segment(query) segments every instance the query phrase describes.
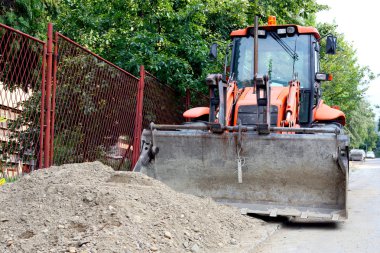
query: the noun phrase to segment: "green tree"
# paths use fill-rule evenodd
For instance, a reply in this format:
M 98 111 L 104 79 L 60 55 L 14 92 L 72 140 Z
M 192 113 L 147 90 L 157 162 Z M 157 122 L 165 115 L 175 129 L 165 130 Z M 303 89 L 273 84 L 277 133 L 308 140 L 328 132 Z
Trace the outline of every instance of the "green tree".
M 358 107 L 351 111 L 350 112 L 351 117 L 346 129 L 350 135 L 351 139 L 351 146 L 354 147 L 367 146 L 367 149 L 371 150 L 371 149 L 376 147 L 377 135 L 375 129 L 375 125 L 374 114 L 371 109 L 369 104 L 366 100 L 362 99 L 359 103 Z
M 16 29 L 20 30 L 30 35 L 35 36 L 42 38 L 45 38 L 47 23 L 57 16 L 57 13 L 59 2 L 58 0 L 1 0 L 0 11 L 0 23 L 2 23 L 11 26 Z
M 251 7 L 248 11 L 248 17 L 249 23 L 253 23 L 253 19 L 254 15 L 259 15 L 263 17 L 267 17 L 271 15 L 276 17 L 277 23 L 282 24 L 295 24 L 304 25 L 315 26 L 316 22 L 316 13 L 320 11 L 328 9 L 328 6 L 319 4 L 313 0 L 302 1 L 302 0 L 275 1 L 268 0 L 250 0 Z
M 60 16 L 56 21 L 58 27 L 64 33 L 120 66 L 137 75 L 139 65 L 144 64 L 147 69 L 164 82 L 176 87 L 192 87 L 200 90 L 204 85 L 204 79 L 207 73 L 222 71 L 222 60 L 215 63 L 208 61 L 208 50 L 211 43 L 216 42 L 220 45 L 219 50 L 222 59 L 224 49 L 229 41 L 229 34 L 232 30 L 243 28 L 252 23 L 255 13 L 263 16 L 278 15 L 278 23 L 288 23 L 311 24 L 315 18 L 315 13 L 327 7 L 317 4 L 315 0 L 299 1 L 255 1 L 241 0 L 237 1 L 223 0 L 131 0 L 127 1 L 117 0 L 113 1 L 99 0 L 61 0 Z
M 346 115 L 346 125 L 345 129 L 350 136 L 351 146 L 358 147 L 366 142 L 372 147 L 376 145 L 371 141 L 374 136 L 375 116 L 369 104 L 364 97 L 365 91 L 367 90 L 369 81 L 373 80 L 375 76 L 368 67 L 359 65 L 356 55 L 356 52 L 351 44 L 345 41 L 344 35 L 336 32 L 337 25 L 332 24 L 319 24 L 318 29 L 322 36 L 331 33 L 337 36 L 338 46 L 338 51 L 336 55 L 327 55 L 321 50 L 321 67 L 323 71 L 333 74 L 333 81 L 329 82 L 324 82 L 322 86 L 323 92 L 323 98 L 328 105 L 338 105 Z M 324 48 L 325 44 L 323 39 L 321 48 Z
M 208 55 L 208 47 L 212 42 L 217 41 L 224 46 L 231 30 L 246 26 L 246 16 L 243 11 L 248 8 L 248 1 L 209 0 L 175 1 L 164 0 L 150 1 L 141 0 L 137 1 L 108 1 L 104 0 L 96 1 L 86 0 L 88 1 L 76 0 L 72 1 L 63 1 L 60 17 L 57 21 L 57 27 L 66 34 L 120 66 L 137 75 L 139 66 L 143 64 L 151 72 L 164 82 L 174 86 L 196 86 L 202 83 L 207 72 L 215 66 L 207 61 Z

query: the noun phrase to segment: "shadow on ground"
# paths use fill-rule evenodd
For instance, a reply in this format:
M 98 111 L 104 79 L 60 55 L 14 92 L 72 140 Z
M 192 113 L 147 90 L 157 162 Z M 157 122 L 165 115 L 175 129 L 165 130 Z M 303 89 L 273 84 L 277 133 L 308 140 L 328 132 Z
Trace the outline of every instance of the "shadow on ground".
M 338 229 L 339 227 L 339 223 L 335 222 L 317 221 L 319 222 L 313 221 L 302 221 L 291 219 L 287 217 L 273 217 L 256 214 L 249 214 L 250 217 L 252 217 L 263 220 L 263 221 L 274 224 L 278 224 L 282 226 L 283 228 L 294 229 L 322 229 L 327 230 L 325 229 L 331 230 Z

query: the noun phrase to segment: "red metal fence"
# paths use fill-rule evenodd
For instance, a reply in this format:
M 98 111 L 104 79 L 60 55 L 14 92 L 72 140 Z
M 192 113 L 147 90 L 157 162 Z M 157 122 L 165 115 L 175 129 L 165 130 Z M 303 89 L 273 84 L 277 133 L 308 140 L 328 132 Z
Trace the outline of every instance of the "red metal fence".
M 207 106 L 206 96 L 189 90 L 184 94 L 162 83 L 142 67 L 138 78 L 88 50 L 60 33 L 53 34 L 53 27 L 49 23 L 47 43 L 0 24 L 0 116 L 1 162 L 10 165 L 26 165 L 32 168 L 45 167 L 67 163 L 99 160 L 118 169 L 130 169 L 139 156 L 140 136 L 143 128 L 147 128 L 151 122 L 166 124 L 179 124 L 185 121 L 182 114 L 185 109 L 197 105 Z
M 150 123 L 153 122 L 163 124 L 179 124 L 185 121 L 182 115 L 185 110 L 185 101 L 184 97 L 181 93 L 166 85 L 161 83 L 158 79 L 148 72 L 146 70 L 145 75 L 144 93 L 143 104 L 143 128 L 148 128 Z
M 135 114 L 137 101 L 136 99 L 139 79 L 86 49 L 61 34 L 56 33 L 56 52 L 59 60 L 56 71 L 56 81 L 53 85 L 55 92 L 55 100 L 52 105 L 55 109 L 53 144 L 54 148 L 52 161 L 56 164 L 100 160 L 111 165 L 118 164 L 126 152 L 130 158 L 133 139 Z
M 207 96 L 203 93 L 202 92 L 191 89 L 187 89 L 186 92 L 186 110 L 196 107 L 209 107 L 209 97 Z
M 41 129 L 41 122 L 44 122 L 44 105 L 44 91 L 45 55 L 46 51 L 45 42 L 39 40 L 5 25 L 0 24 L 0 140 L 1 144 L 0 161 L 0 173 L 5 174 L 2 176 L 14 176 L 23 171 L 28 171 L 37 168 L 42 161 L 41 147 L 43 138 L 43 126 Z

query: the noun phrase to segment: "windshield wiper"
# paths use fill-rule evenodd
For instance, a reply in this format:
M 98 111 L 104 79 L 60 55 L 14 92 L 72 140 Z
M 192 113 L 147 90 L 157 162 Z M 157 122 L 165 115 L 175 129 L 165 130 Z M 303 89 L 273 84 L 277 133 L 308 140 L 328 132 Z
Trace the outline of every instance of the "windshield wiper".
M 298 54 L 280 37 L 279 36 L 277 33 L 273 32 L 269 32 L 269 33 L 274 40 L 287 52 L 294 61 L 297 61 L 298 59 Z

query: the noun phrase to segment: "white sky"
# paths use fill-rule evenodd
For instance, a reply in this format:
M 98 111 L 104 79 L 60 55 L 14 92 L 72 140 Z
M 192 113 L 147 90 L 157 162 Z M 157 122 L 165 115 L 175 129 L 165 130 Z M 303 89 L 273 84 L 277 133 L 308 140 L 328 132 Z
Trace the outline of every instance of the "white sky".
M 380 74 L 380 45 L 379 41 L 380 37 L 379 29 L 375 28 L 380 24 L 380 17 L 379 13 L 380 5 L 380 1 L 374 0 L 363 0 L 359 1 L 347 0 L 316 0 L 320 4 L 325 4 L 330 6 L 330 10 L 321 12 L 317 14 L 317 21 L 322 22 L 327 22 L 332 23 L 335 19 L 335 22 L 338 26 L 337 30 L 345 35 L 345 39 L 353 44 L 354 47 L 357 51 L 357 55 L 360 65 L 367 65 L 376 74 Z M 380 105 L 380 77 L 371 82 L 366 96 L 373 106 L 376 105 Z M 377 114 L 378 119 L 380 116 L 380 109 L 373 109 Z

